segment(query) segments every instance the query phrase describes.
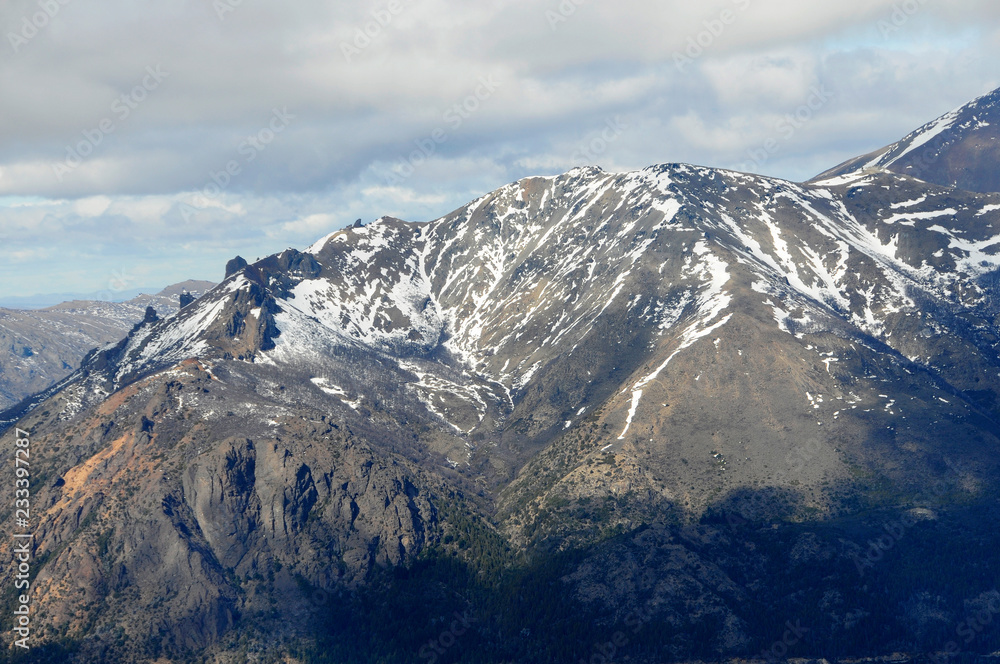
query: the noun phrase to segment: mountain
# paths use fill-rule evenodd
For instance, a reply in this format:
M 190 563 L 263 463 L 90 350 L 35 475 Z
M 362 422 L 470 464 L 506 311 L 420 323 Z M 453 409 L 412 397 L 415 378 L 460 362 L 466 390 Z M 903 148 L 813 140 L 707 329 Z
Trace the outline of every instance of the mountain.
M 898 142 L 866 155 L 852 159 L 821 175 L 817 179 L 878 169 L 914 177 L 930 183 L 978 192 L 1000 192 L 1000 173 L 996 167 L 1000 160 L 1000 89 L 981 97 L 921 127 Z
M 388 661 L 669 661 L 801 657 L 904 658 L 943 650 L 959 629 L 996 612 L 998 459 L 1000 198 L 872 167 L 801 183 L 681 164 L 664 164 L 628 174 L 587 168 L 508 184 L 433 222 L 411 223 L 388 217 L 331 233 L 303 251 L 291 249 L 256 262 L 230 261 L 224 281 L 190 305 L 166 317 L 147 316 L 118 343 L 92 351 L 70 377 L 0 419 L 30 433 L 35 515 L 32 629 L 53 662 L 231 657 L 239 661 L 365 662 Z M 971 656 L 1000 649 L 996 634 L 980 628 L 957 648 Z M 15 450 L 14 431 L 6 431 L 0 449 Z
M 8 296 L 0 298 L 0 308 L 15 309 L 42 309 L 73 301 L 88 301 L 123 302 L 139 296 L 157 293 L 161 289 L 155 288 L 138 288 L 112 292 L 108 291 L 87 293 L 66 293 L 40 294 L 29 296 Z
M 201 295 L 216 284 L 203 281 L 187 281 L 169 287 L 153 295 L 141 294 L 125 302 L 89 301 L 70 301 L 39 310 L 0 309 L 0 409 L 10 407 L 31 395 L 46 389 L 75 370 L 86 353 L 93 348 L 120 340 L 134 324 L 142 320 L 147 306 L 151 306 L 166 314 L 177 309 L 180 294 L 187 291 Z

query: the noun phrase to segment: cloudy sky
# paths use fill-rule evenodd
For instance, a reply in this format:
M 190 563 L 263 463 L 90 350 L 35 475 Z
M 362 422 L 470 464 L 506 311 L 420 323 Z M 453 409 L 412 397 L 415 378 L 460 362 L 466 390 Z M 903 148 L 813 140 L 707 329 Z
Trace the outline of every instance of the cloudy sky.
M 188 278 L 220 279 L 225 260 L 239 253 L 251 260 L 291 246 L 299 247 L 358 218 L 368 221 L 386 214 L 417 221 L 435 218 L 490 190 L 527 175 L 559 173 L 578 165 L 595 164 L 614 172 L 665 162 L 689 162 L 804 180 L 852 156 L 894 141 L 925 122 L 1000 85 L 1000 4 L 992 0 L 659 0 L 384 0 L 347 2 L 234 0 L 7 0 L 0 6 L 0 244 L 0 296 L 161 286 Z

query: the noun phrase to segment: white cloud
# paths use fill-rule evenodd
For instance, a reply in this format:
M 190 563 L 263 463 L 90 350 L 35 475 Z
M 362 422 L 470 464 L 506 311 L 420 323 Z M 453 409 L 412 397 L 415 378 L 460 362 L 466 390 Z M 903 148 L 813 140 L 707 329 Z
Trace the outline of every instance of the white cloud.
M 734 56 L 708 61 L 702 68 L 702 72 L 719 101 L 727 106 L 737 108 L 780 108 L 798 105 L 807 97 L 810 87 L 817 85 L 820 77 L 819 64 L 816 54 L 801 49 L 773 51 L 754 57 Z
M 716 0 L 708 1 L 588 0 L 561 14 L 556 0 L 497 0 L 486 4 L 451 0 L 412 0 L 349 62 L 342 49 L 386 2 L 332 3 L 320 0 L 244 3 L 221 22 L 209 4 L 111 0 L 100 3 L 70 3 L 24 48 L 0 58 L 0 236 L 13 252 L 52 247 L 61 260 L 20 263 L 18 271 L 0 271 L 5 289 L 66 291 L 68 282 L 92 271 L 95 283 L 106 283 L 105 264 L 135 261 L 152 280 L 217 274 L 218 262 L 236 252 L 262 255 L 294 243 L 303 246 L 335 226 L 388 214 L 414 220 L 430 219 L 515 178 L 570 169 L 610 119 L 620 116 L 629 128 L 587 160 L 618 171 L 672 160 L 731 167 L 746 164 L 748 152 L 778 133 L 782 146 L 759 169 L 770 174 L 802 180 L 844 159 L 897 139 L 926 121 L 1000 84 L 993 65 L 1000 53 L 1000 5 L 990 0 L 957 0 L 947 3 L 914 0 L 920 11 L 899 13 L 899 0 L 843 0 L 831 4 L 783 0 Z M 803 104 L 817 85 L 835 90 L 838 97 L 789 138 L 778 130 L 782 118 Z M 266 129 L 274 108 L 286 108 L 296 119 L 250 160 L 243 151 L 247 137 Z M 112 109 L 143 80 L 147 66 L 158 65 L 170 75 L 124 118 Z M 114 123 L 87 158 L 60 179 L 53 169 L 107 117 Z M 386 178 L 438 127 L 448 138 L 401 183 Z M 500 83 L 457 127 L 445 120 L 448 108 L 473 94 L 482 76 Z M 31 2 L 0 6 L 0 24 L 17 26 Z M 212 178 L 234 161 L 241 167 L 214 196 L 204 197 Z M 673 57 L 701 38 L 701 55 L 681 72 Z
M 333 215 L 324 213 L 318 213 L 309 215 L 303 218 L 281 224 L 281 231 L 287 235 L 293 233 L 298 235 L 307 234 L 318 236 L 335 228 L 338 220 Z
M 112 202 L 110 198 L 106 196 L 92 196 L 94 197 L 83 198 L 76 201 L 73 206 L 74 211 L 80 216 L 89 217 L 94 217 L 102 215 L 110 206 Z

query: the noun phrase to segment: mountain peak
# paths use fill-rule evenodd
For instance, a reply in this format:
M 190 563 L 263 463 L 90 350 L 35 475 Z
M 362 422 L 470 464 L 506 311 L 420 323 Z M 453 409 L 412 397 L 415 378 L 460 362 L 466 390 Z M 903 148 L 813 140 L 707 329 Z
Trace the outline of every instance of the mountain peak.
M 854 639 L 865 650 L 911 592 L 883 582 L 893 570 L 926 576 L 926 588 L 948 594 L 956 616 L 969 609 L 967 589 L 991 577 L 992 550 L 956 522 L 928 532 L 937 511 L 994 499 L 1000 480 L 1000 360 L 997 356 L 1000 260 L 1000 196 L 938 186 L 892 172 L 943 136 L 938 164 L 991 126 L 995 100 L 982 99 L 914 132 L 905 141 L 822 180 L 805 184 L 686 164 L 662 164 L 623 174 L 590 167 L 510 183 L 432 221 L 415 223 L 388 217 L 336 230 L 302 252 L 291 248 L 252 263 L 234 258 L 222 283 L 184 308 L 148 314 L 124 339 L 89 354 L 80 371 L 0 419 L 32 434 L 32 465 L 47 473 L 32 494 L 41 509 L 34 556 L 47 562 L 34 581 L 40 627 L 61 638 L 69 615 L 93 627 L 94 661 L 139 661 L 105 653 L 100 647 L 208 647 L 233 628 L 250 640 L 299 623 L 312 588 L 337 606 L 318 625 L 358 625 L 355 609 L 390 577 L 407 578 L 403 597 L 472 596 L 491 646 L 529 639 L 512 598 L 575 615 L 621 615 L 630 601 L 647 612 L 656 656 L 635 661 L 692 661 L 678 635 L 727 634 L 711 661 L 747 655 L 749 638 L 771 644 L 790 607 L 816 606 L 833 621 L 814 646 Z M 979 556 L 956 583 L 941 583 L 940 568 L 956 550 Z M 839 618 L 852 606 L 879 611 L 855 632 Z M 501 661 L 539 661 L 525 653 L 578 652 L 568 648 L 513 651 Z M 420 561 L 403 575 L 380 575 L 377 567 Z M 564 621 L 528 623 L 564 636 Z M 413 593 L 423 568 L 435 590 Z M 788 587 L 789 572 L 810 581 L 806 590 Z M 891 532 L 892 556 L 872 544 Z M 882 569 L 858 583 L 876 553 Z M 492 619 L 498 604 L 517 619 Z M 513 566 L 523 552 L 532 576 Z M 398 631 L 379 604 L 378 621 Z M 993 517 L 982 519 L 981 532 L 995 531 Z M 908 518 L 919 507 L 927 525 Z
M 879 170 L 910 176 L 930 183 L 983 193 L 1000 191 L 1000 117 L 1000 88 L 974 100 L 924 125 L 897 142 L 868 154 L 850 160 L 817 176 L 813 181 L 826 180 L 834 177 Z

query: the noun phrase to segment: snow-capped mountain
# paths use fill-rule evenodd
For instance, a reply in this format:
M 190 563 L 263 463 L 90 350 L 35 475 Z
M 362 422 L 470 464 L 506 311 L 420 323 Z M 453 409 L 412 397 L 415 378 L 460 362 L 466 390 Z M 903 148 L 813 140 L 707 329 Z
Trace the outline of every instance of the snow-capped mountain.
M 855 421 L 857 412 L 906 410 L 905 401 L 917 399 L 922 413 L 992 407 L 989 395 L 998 387 L 995 342 L 989 331 L 994 303 L 989 280 L 999 264 L 998 196 L 973 195 L 880 174 L 842 176 L 805 185 L 683 165 L 666 165 L 624 175 L 583 168 L 555 178 L 532 178 L 509 185 L 433 223 L 414 224 L 388 218 L 333 233 L 301 253 L 292 249 L 237 272 L 192 307 L 137 331 L 123 344 L 99 352 L 84 365 L 85 373 L 97 366 L 109 392 L 188 358 L 242 361 L 315 373 L 334 347 L 377 355 L 396 382 L 425 405 L 424 415 L 461 437 L 498 437 L 516 466 L 596 409 L 610 429 L 598 448 L 617 451 L 624 444 L 640 445 L 650 431 L 672 438 L 673 426 L 692 421 L 668 408 L 672 367 L 710 358 L 728 370 L 762 356 L 751 346 L 744 361 L 740 339 L 751 335 L 807 366 L 800 389 L 783 382 L 759 397 L 765 402 L 776 397 L 810 415 L 810 424 L 791 438 L 814 434 L 810 427 L 844 428 L 851 422 L 867 437 L 870 427 Z M 763 481 L 774 472 L 751 462 L 793 450 L 762 430 L 754 443 L 711 445 L 749 458 L 746 481 Z M 896 389 L 864 384 L 858 367 L 871 361 L 921 376 L 921 393 L 878 395 Z M 684 390 L 704 384 L 733 390 L 706 366 Z M 307 376 L 343 387 L 351 376 Z M 364 387 L 344 392 L 343 403 L 363 398 Z M 513 428 L 497 425 L 498 418 L 519 423 Z M 953 352 L 963 358 L 957 367 L 947 360 Z
M 124 302 L 90 301 L 71 301 L 46 308 L 33 310 L 0 309 L 0 370 L 0 408 L 7 408 L 63 379 L 78 367 L 80 361 L 89 350 L 122 338 L 132 326 L 143 319 L 145 308 L 150 305 L 163 314 L 169 314 L 178 308 L 180 294 L 186 290 L 196 297 L 214 286 L 213 282 L 189 281 L 173 285 L 153 295 L 141 295 Z
M 54 631 L 60 625 L 119 625 L 140 644 L 150 639 L 150 623 L 173 650 L 222 642 L 235 626 L 271 624 L 273 598 L 308 587 L 327 593 L 365 585 L 380 568 L 454 555 L 486 572 L 518 551 L 529 557 L 578 552 L 557 574 L 573 601 L 623 617 L 641 597 L 656 624 L 689 631 L 712 615 L 711 653 L 733 655 L 769 637 L 751 602 L 780 606 L 796 593 L 767 576 L 784 555 L 822 558 L 837 569 L 808 591 L 866 603 L 883 591 L 845 581 L 856 566 L 840 532 L 767 548 L 797 523 L 822 524 L 883 510 L 933 520 L 938 509 L 977 503 L 998 487 L 1000 195 L 937 185 L 866 162 L 803 184 L 677 163 L 626 174 L 589 168 L 513 182 L 431 223 L 388 218 L 333 232 L 302 251 L 291 249 L 249 265 L 234 259 L 225 280 L 192 304 L 163 319 L 149 317 L 120 342 L 92 351 L 76 373 L 17 415 L 47 473 L 36 555 L 49 556 L 37 582 Z M 744 550 L 710 528 L 722 515 L 730 525 L 775 520 L 784 524 Z M 481 634 L 518 661 L 505 618 Z M 833 621 L 822 637 L 843 643 L 848 606 L 816 618 Z M 950 132 L 978 132 L 961 112 L 950 120 Z M 663 575 L 643 575 L 632 564 L 639 557 Z M 602 576 L 618 569 L 635 571 L 628 582 Z M 128 601 L 100 605 L 107 587 Z M 694 653 L 689 637 L 678 637 L 676 653 Z M 680 527 L 700 520 L 706 529 L 697 533 Z M 315 609 L 299 602 L 304 624 Z M 929 144 L 915 133 L 906 145 Z
M 1000 160 L 1000 91 L 993 91 L 924 125 L 897 142 L 874 152 L 848 161 L 816 178 L 822 179 L 842 174 L 880 169 L 921 179 L 926 182 L 980 192 L 1000 192 L 1000 173 L 995 166 Z

